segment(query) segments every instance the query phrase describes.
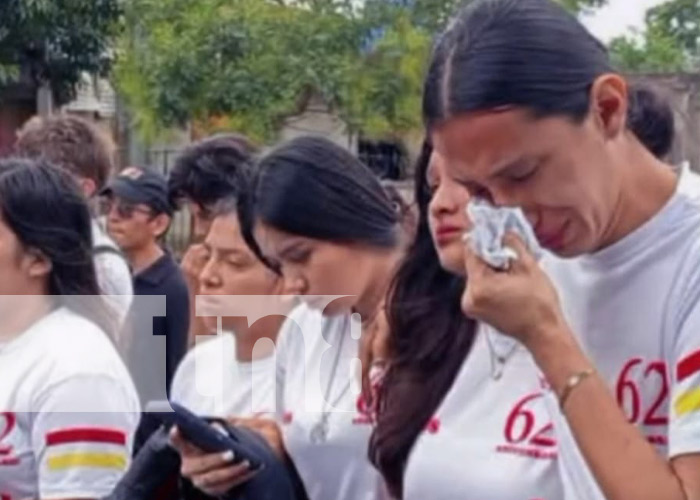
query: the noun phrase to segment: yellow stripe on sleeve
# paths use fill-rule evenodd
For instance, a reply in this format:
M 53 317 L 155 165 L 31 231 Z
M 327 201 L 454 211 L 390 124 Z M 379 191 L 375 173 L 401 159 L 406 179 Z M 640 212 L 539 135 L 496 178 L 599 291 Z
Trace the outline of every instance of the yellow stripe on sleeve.
M 109 453 L 68 453 L 54 456 L 48 458 L 47 462 L 49 470 L 56 471 L 79 467 L 102 468 L 125 470 L 127 466 L 127 459 L 123 454 Z
M 687 391 L 679 396 L 675 401 L 674 408 L 677 416 L 682 416 L 689 413 L 700 410 L 700 387 Z

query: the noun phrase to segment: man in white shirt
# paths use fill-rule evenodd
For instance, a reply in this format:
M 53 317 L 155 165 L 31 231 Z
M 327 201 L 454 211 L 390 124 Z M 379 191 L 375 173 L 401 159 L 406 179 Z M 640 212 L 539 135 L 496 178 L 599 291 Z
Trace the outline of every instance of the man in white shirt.
M 16 150 L 19 155 L 30 157 L 43 157 L 56 166 L 66 170 L 74 176 L 88 200 L 93 200 L 97 194 L 105 185 L 113 170 L 112 155 L 113 148 L 108 137 L 87 121 L 74 116 L 64 115 L 58 115 L 47 118 L 36 117 L 27 122 L 18 134 Z M 101 291 L 108 299 L 115 312 L 116 323 L 121 327 L 132 302 L 133 294 L 131 273 L 127 262 L 113 241 L 107 235 L 95 218 L 93 224 L 94 261 Z M 93 216 L 97 216 L 97 208 L 92 204 Z

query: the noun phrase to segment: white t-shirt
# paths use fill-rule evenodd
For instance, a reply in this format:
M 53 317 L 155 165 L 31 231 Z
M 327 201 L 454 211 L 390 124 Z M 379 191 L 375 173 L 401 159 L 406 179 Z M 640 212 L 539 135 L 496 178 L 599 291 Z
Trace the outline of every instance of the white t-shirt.
M 61 307 L 41 319 L 18 337 L 0 346 L 0 496 L 1 500 L 87 498 L 99 498 L 110 493 L 129 466 L 134 432 L 138 424 L 140 411 L 137 395 L 125 366 L 105 333 L 91 322 Z
M 281 329 L 277 347 L 278 367 L 278 409 L 286 448 L 297 469 L 311 500 L 373 500 L 387 498 L 381 477 L 368 460 L 368 447 L 372 426 L 371 418 L 360 395 L 359 381 L 354 374 L 353 359 L 357 358 L 361 325 L 347 316 L 324 318 L 321 313 L 301 304 L 292 313 Z M 321 422 L 325 414 L 328 419 L 326 439 L 313 439 L 311 435 L 320 436 Z
M 117 315 L 118 326 L 122 326 L 127 315 L 133 299 L 133 285 L 131 272 L 125 258 L 114 252 L 104 250 L 95 252 L 94 259 L 98 283 L 101 292 L 105 295 L 109 305 L 114 309 Z M 119 251 L 118 247 L 102 228 L 97 221 L 93 220 L 92 226 L 93 238 L 93 248 L 109 247 Z
M 237 416 L 245 417 L 262 414 L 274 414 L 275 398 L 275 355 L 249 362 L 236 361 L 236 339 L 232 333 L 224 332 L 216 337 L 201 342 L 188 353 L 179 366 L 174 377 L 171 392 L 171 399 L 201 416 L 212 416 L 216 417 Z
M 440 499 L 444 500 L 561 500 L 563 493 L 557 462 L 557 448 L 552 422 L 543 400 L 543 386 L 538 378 L 535 364 L 527 350 L 519 344 L 499 344 L 497 336 L 481 326 L 471 350 L 453 384 L 438 410 L 416 442 L 410 455 L 404 477 L 404 500 Z M 493 367 L 499 365 L 493 358 L 495 353 L 508 356 L 499 379 L 494 378 Z M 492 349 L 485 335 L 490 335 Z
M 641 227 L 617 243 L 595 254 L 568 260 L 545 258 L 544 268 L 557 286 L 566 318 L 582 347 L 593 361 L 600 375 L 608 384 L 630 421 L 634 423 L 664 458 L 700 452 L 700 198 L 692 187 L 699 182 L 695 174 L 684 172 L 675 195 L 659 213 Z M 559 410 L 555 395 L 547 391 L 546 402 L 554 419 L 560 450 L 560 463 L 567 492 L 566 499 L 589 500 L 604 498 L 576 446 L 566 421 Z

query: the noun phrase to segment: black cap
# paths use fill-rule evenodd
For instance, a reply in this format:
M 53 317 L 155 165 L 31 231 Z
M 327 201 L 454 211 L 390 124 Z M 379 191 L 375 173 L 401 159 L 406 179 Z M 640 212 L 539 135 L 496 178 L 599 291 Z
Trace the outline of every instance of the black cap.
M 152 169 L 136 167 L 131 166 L 124 169 L 116 176 L 108 184 L 99 194 L 104 195 L 115 195 L 127 201 L 146 205 L 157 213 L 165 213 L 171 216 L 174 210 L 169 200 L 167 182 L 164 176 Z

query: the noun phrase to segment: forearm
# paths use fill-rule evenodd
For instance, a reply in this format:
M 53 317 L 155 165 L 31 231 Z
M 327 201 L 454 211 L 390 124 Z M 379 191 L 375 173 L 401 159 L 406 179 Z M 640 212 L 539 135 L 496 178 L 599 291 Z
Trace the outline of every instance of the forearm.
M 581 381 L 571 392 L 565 402 L 563 411 L 573 435 L 582 454 L 608 500 L 658 500 L 686 500 L 681 483 L 666 460 L 658 454 L 637 429 L 628 422 L 603 379 L 595 373 Z M 566 326 L 560 326 L 557 331 L 543 337 L 548 339 L 530 347 L 533 356 L 556 394 L 560 394 L 571 376 L 595 366 L 585 355 Z

